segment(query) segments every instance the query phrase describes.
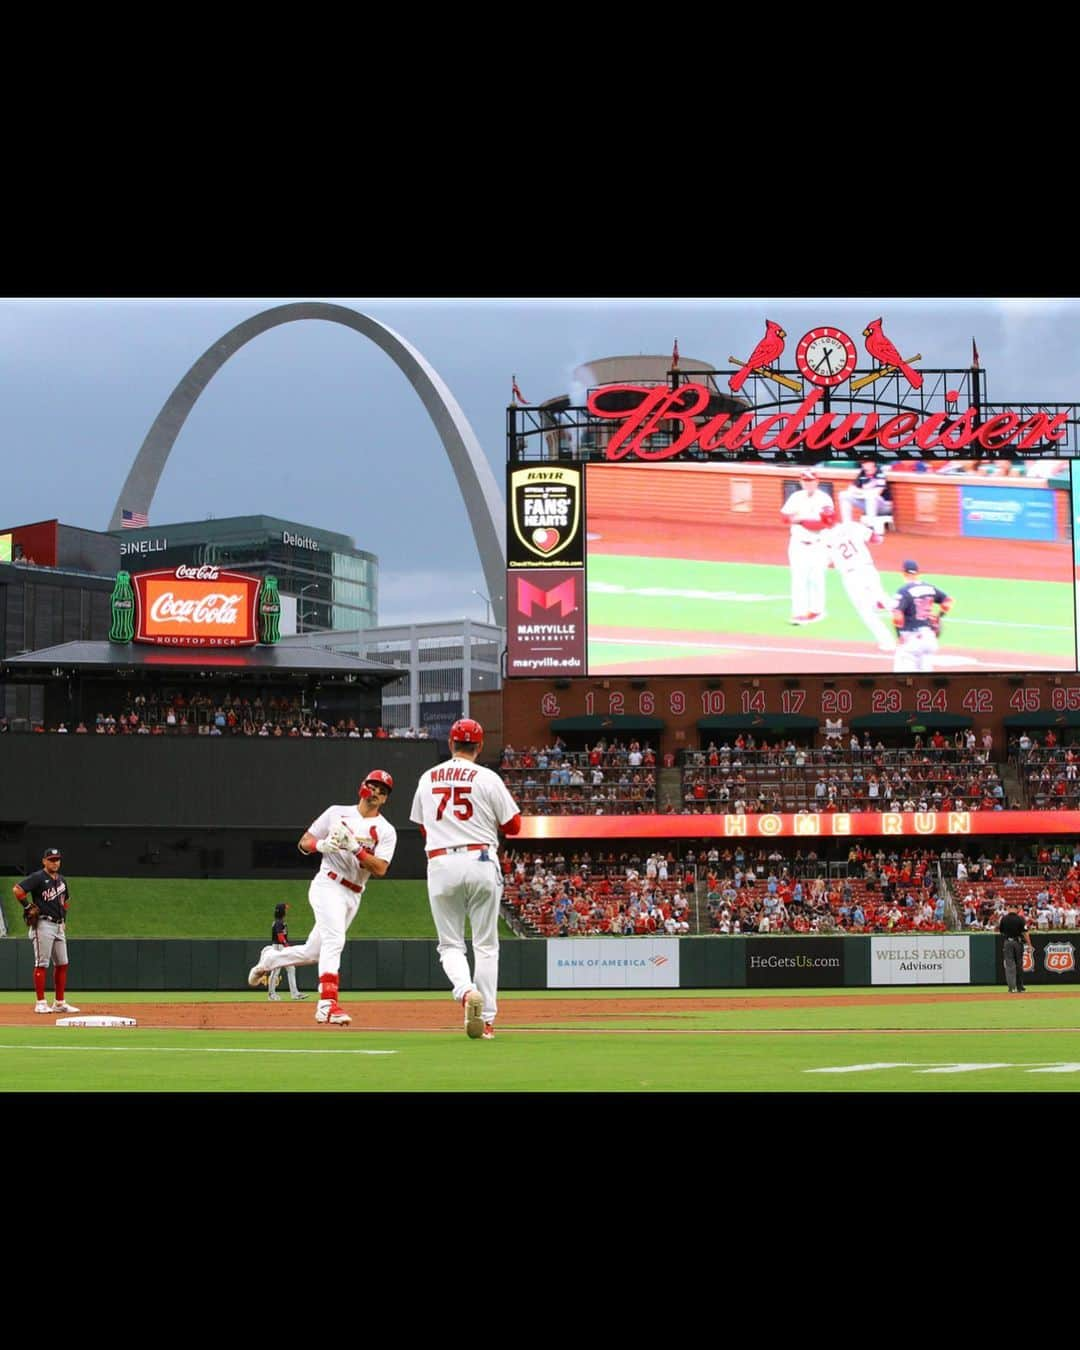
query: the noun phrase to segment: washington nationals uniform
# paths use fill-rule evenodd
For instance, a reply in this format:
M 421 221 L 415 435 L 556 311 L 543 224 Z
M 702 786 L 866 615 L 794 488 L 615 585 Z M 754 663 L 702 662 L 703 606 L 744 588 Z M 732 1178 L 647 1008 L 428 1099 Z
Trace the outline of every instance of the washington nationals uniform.
M 854 609 L 876 640 L 881 651 L 895 653 L 896 644 L 890 631 L 880 617 L 882 613 L 888 614 L 892 608 L 892 601 L 885 593 L 867 541 L 875 535 L 872 527 L 862 521 L 838 524 L 823 533 L 833 566 L 839 575 Z
M 861 504 L 864 519 L 878 534 L 882 532 L 877 523 L 877 517 L 880 500 L 887 487 L 887 482 L 884 469 L 871 460 L 862 461 L 859 471 L 850 487 L 839 493 L 839 501 L 842 521 L 846 523 L 853 520 L 853 503 Z
M 267 982 L 271 972 L 280 967 L 318 964 L 320 994 L 314 1018 L 317 1022 L 345 1025 L 352 1021 L 338 1001 L 340 964 L 346 932 L 357 913 L 369 875 L 384 876 L 396 849 L 397 833 L 393 825 L 379 813 L 394 784 L 388 772 L 374 769 L 359 787 L 357 806 L 335 805 L 328 807 L 311 825 L 297 844 L 302 853 L 322 853 L 321 868 L 310 884 L 308 896 L 316 922 L 304 945 L 264 948 L 256 966 L 249 972 L 248 983 L 254 987 Z
M 282 902 L 275 906 L 275 917 L 271 931 L 270 946 L 275 947 L 288 947 L 288 929 L 285 916 L 289 904 Z M 300 992 L 297 985 L 295 967 L 291 965 L 284 967 L 292 1001 L 304 1001 L 308 996 Z M 275 968 L 270 973 L 268 979 L 268 1000 L 273 1001 L 281 1001 L 277 989 L 282 972 L 281 968 Z
M 819 488 L 817 474 L 808 469 L 799 476 L 804 486 L 791 494 L 781 508 L 781 514 L 791 527 L 788 552 L 791 574 L 792 624 L 802 624 L 817 621 L 825 617 L 825 574 L 828 558 L 820 532 L 835 520 L 835 509 L 830 496 Z
M 499 831 L 516 835 L 520 826 L 519 808 L 499 775 L 475 762 L 483 743 L 483 729 L 475 720 L 466 718 L 455 722 L 450 731 L 451 758 L 423 773 L 418 783 L 409 816 L 424 832 L 428 861 L 428 889 L 431 911 L 438 935 L 438 955 L 455 997 L 465 1009 L 465 1031 L 472 1038 L 492 1039 L 497 1011 L 498 919 L 503 883 L 497 852 Z M 465 939 L 466 917 L 472 929 L 475 975 L 470 975 Z
M 931 626 L 934 604 L 939 605 L 941 614 L 947 612 L 952 604 L 952 599 L 932 583 L 920 580 L 918 565 L 911 559 L 902 564 L 907 581 L 896 594 L 892 603 L 894 625 L 898 628 L 899 641 L 894 662 L 894 672 L 929 671 L 933 669 L 931 658 L 938 646 L 937 636 Z
M 58 1012 L 79 1012 L 78 1008 L 65 1001 L 68 955 L 66 937 L 66 914 L 69 903 L 68 885 L 60 872 L 61 854 L 58 849 L 47 849 L 43 855 L 42 868 L 13 886 L 13 892 L 25 910 L 32 901 L 41 912 L 36 924 L 28 929 L 34 952 L 35 1012 L 43 1014 Z M 53 968 L 55 1002 L 50 1006 L 45 999 L 46 973 L 51 960 Z

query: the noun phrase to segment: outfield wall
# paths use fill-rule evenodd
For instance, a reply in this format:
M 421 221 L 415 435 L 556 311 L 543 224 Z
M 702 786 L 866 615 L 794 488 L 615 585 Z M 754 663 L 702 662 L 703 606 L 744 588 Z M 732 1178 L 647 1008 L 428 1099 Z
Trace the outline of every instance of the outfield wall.
M 967 935 L 933 934 L 918 936 L 644 938 L 510 939 L 501 943 L 499 988 L 506 990 L 573 989 L 843 988 L 1004 984 L 1000 937 L 990 932 Z M 70 946 L 72 991 L 244 991 L 248 972 L 264 945 L 256 940 L 72 939 Z M 383 939 L 346 942 L 340 979 L 344 990 L 448 991 L 434 941 Z M 1035 963 L 1024 983 L 1049 987 L 1080 982 L 1080 932 L 1034 933 Z M 32 944 L 21 934 L 0 941 L 0 990 L 32 990 Z M 311 992 L 316 984 L 313 966 L 299 969 L 300 988 Z
M 418 776 L 445 756 L 445 744 L 431 740 L 76 736 L 0 735 L 0 872 L 13 869 L 21 877 L 38 865 L 44 847 L 61 846 L 67 871 L 80 876 L 241 877 L 310 877 L 310 864 L 294 847 L 302 832 L 331 803 L 355 803 L 358 784 L 371 768 L 386 768 L 395 779 L 396 790 L 387 813 L 400 834 L 393 875 L 400 879 L 425 877 L 426 864 L 419 832 L 407 819 Z

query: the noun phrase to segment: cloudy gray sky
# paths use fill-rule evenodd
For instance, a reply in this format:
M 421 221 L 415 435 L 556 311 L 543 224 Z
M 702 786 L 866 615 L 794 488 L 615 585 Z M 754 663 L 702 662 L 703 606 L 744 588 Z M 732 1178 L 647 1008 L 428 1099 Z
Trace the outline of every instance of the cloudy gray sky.
M 0 300 L 0 528 L 55 517 L 65 524 L 104 530 L 128 470 L 155 416 L 187 369 L 230 328 L 274 305 L 309 299 L 347 305 L 388 324 L 420 351 L 453 392 L 503 485 L 505 457 L 505 413 L 514 374 L 525 397 L 535 403 L 570 389 L 576 367 L 606 355 L 669 354 L 677 338 L 681 355 L 726 367 L 729 353 L 747 357 L 771 318 L 787 330 L 791 344 L 809 327 L 829 323 L 857 336 L 869 320 L 883 313 L 886 332 L 903 353 L 921 351 L 923 368 L 967 367 L 975 337 L 992 402 L 1080 402 L 1080 299 L 783 299 L 392 299 L 303 295 L 270 298 L 14 299 Z M 435 430 L 405 378 L 382 352 L 351 330 L 320 320 L 271 329 L 239 351 L 212 380 L 180 432 L 150 509 L 151 525 L 262 512 L 345 533 L 381 559 L 381 623 L 485 616 L 485 583 L 460 495 Z

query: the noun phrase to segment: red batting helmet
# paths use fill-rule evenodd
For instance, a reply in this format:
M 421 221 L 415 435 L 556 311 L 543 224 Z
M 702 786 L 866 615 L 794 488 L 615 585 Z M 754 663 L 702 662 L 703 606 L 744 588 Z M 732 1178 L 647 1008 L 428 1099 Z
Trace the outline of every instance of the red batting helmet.
M 385 788 L 388 793 L 392 791 L 394 786 L 392 776 L 386 771 L 380 769 L 376 769 L 369 772 L 366 776 L 361 787 L 370 784 L 378 784 Z
M 482 745 L 484 736 L 483 728 L 478 722 L 470 718 L 461 718 L 454 723 L 450 729 L 449 738 L 451 745 L 456 742 L 477 745 Z

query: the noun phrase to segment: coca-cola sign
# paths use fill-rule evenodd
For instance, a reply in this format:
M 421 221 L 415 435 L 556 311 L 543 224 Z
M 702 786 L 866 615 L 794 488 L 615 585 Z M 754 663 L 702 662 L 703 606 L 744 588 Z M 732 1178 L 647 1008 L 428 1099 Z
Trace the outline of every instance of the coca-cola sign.
M 139 574 L 132 578 L 136 611 L 134 640 L 164 646 L 195 647 L 231 647 L 254 644 L 257 640 L 256 616 L 261 579 L 206 565 L 196 567 L 181 565 L 175 568 Z
M 625 384 L 604 386 L 589 393 L 587 407 L 591 415 L 620 423 L 606 446 L 606 459 L 619 461 L 631 455 L 650 461 L 669 459 L 695 447 L 707 452 L 740 450 L 749 446 L 758 451 L 795 450 L 847 452 L 869 441 L 890 452 L 908 447 L 924 451 L 939 447 L 955 452 L 970 446 L 982 451 L 1010 446 L 1022 452 L 1042 441 L 1053 443 L 1066 439 L 1068 414 L 1037 411 L 1025 416 L 1012 411 L 981 418 L 977 408 L 940 410 L 923 419 L 912 411 L 884 418 L 876 412 L 817 411 L 825 390 L 816 387 L 794 411 L 764 415 L 752 409 L 738 415 L 726 411 L 703 421 L 711 396 L 703 384 L 687 383 L 674 388 Z M 652 447 L 647 438 L 658 432 L 672 433 L 670 444 Z M 625 395 L 639 396 L 635 405 L 627 410 Z

